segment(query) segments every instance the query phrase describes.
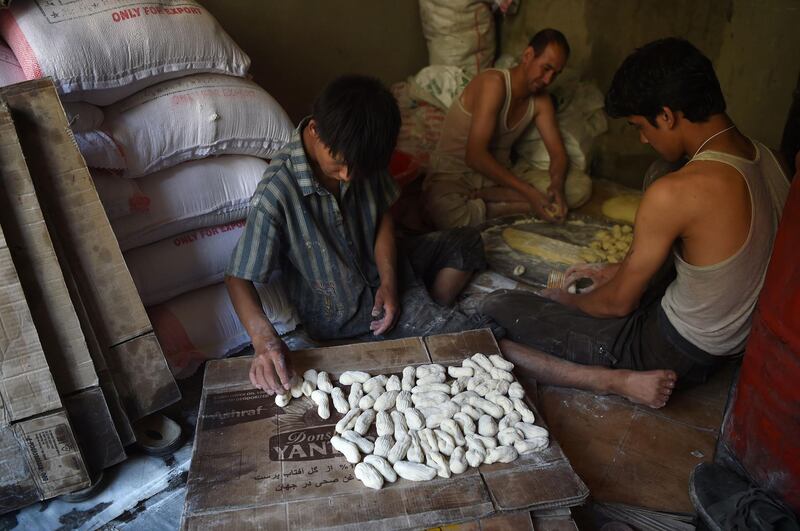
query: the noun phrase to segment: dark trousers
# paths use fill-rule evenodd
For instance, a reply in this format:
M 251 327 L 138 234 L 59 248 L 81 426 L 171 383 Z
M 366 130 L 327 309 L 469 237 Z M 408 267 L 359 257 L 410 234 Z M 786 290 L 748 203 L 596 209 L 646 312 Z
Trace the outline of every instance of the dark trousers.
M 642 297 L 639 308 L 629 315 L 621 318 L 597 318 L 529 292 L 509 290 L 499 290 L 487 296 L 479 310 L 505 328 L 507 338 L 569 361 L 581 364 L 638 370 L 671 369 L 678 373 L 679 385 L 684 386 L 705 382 L 710 374 L 721 364 L 721 357 L 706 353 L 682 337 L 669 322 L 660 304 L 664 291 L 664 285 L 650 288 Z
M 473 228 L 463 228 L 422 234 L 417 236 L 398 238 L 398 273 L 401 311 L 394 328 L 381 338 L 391 339 L 457 332 L 476 328 L 480 324 L 476 319 L 472 319 L 454 308 L 441 306 L 433 301 L 428 291 L 439 271 L 447 267 L 467 272 L 479 271 L 486 268 L 486 260 L 480 232 Z M 366 339 L 377 339 L 368 333 Z

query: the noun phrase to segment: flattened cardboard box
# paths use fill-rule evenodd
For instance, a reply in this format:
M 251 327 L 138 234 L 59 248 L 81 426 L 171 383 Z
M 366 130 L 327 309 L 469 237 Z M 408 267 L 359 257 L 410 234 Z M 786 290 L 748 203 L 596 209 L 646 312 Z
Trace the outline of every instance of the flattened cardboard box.
M 49 80 L 37 80 L 0 89 L 0 94 L 10 111 L 50 230 L 61 242 L 69 253 L 67 258 L 96 321 L 97 335 L 107 348 L 150 332 L 151 326 L 133 284 L 88 171 L 71 135 L 63 109 L 54 87 Z
M 30 312 L 2 230 L 0 228 L 0 427 L 5 427 L 14 422 L 62 407 L 61 403 Z
M 45 357 L 4 236 L 0 229 L 0 514 L 37 501 L 88 486 L 88 475 L 66 416 L 60 409 L 61 403 Z
M 81 327 L 79 322 L 49 233 L 44 218 L 11 116 L 4 104 L 0 103 L 0 219 L 32 314 L 44 348 L 49 356 L 48 363 L 52 368 L 58 389 L 65 394 L 97 385 L 98 381 Z
M 569 509 L 540 510 L 534 513 L 527 511 L 506 512 L 473 521 L 431 529 L 431 531 L 506 531 L 510 530 L 517 531 L 579 531 L 573 520 Z
M 77 284 L 81 300 L 91 320 L 92 328 L 102 347 L 128 417 L 133 421 L 179 400 L 180 394 L 158 343 L 153 336 L 151 324 L 147 316 L 85 164 L 77 148 L 55 89 L 50 80 L 37 80 L 0 89 L 0 96 L 9 107 L 33 176 L 37 194 L 45 209 L 48 227 L 64 251 L 63 259 Z M 133 371 L 130 360 L 124 358 L 135 350 L 139 363 Z
M 46 499 L 86 487 L 90 485 L 89 477 L 66 415 L 62 410 L 53 413 L 16 423 L 8 427 L 0 428 L 0 514 Z
M 330 419 L 321 420 L 311 399 L 296 399 L 284 408 L 275 407 L 274 398 L 250 387 L 248 376 L 250 357 L 211 362 L 207 366 L 183 519 L 183 529 L 267 528 L 272 529 L 329 529 L 354 527 L 368 524 L 370 529 L 399 529 L 429 527 L 452 522 L 464 522 L 486 517 L 501 511 L 580 504 L 589 494 L 555 442 L 544 452 L 523 457 L 510 464 L 485 465 L 451 478 L 418 483 L 400 479 L 378 491 L 368 489 L 353 476 L 353 466 L 328 443 L 341 416 L 333 410 Z M 333 379 L 346 370 L 362 370 L 375 374 L 401 374 L 404 366 L 430 363 L 431 358 L 421 338 L 298 351 L 291 355 L 295 369 L 301 373 L 308 368 L 329 371 Z M 489 332 L 472 333 L 474 345 L 481 345 L 485 354 L 497 353 L 497 346 Z M 376 438 L 374 424 L 367 436 Z M 456 355 L 448 355 L 453 361 L 460 360 Z M 532 475 L 539 479 L 524 479 Z
M 57 257 L 56 244 L 50 237 L 14 124 L 5 104 L 0 104 L 0 211 L 0 220 L 7 231 L 8 240 L 26 298 L 31 308 L 31 313 L 59 394 L 69 398 L 67 404 L 71 415 L 86 417 L 80 428 L 92 426 L 84 435 L 79 428 L 79 438 L 86 453 L 92 457 L 92 471 L 98 471 L 126 459 L 123 445 L 118 435 L 103 395 L 95 392 L 99 381 L 87 341 L 95 338 L 84 335 L 84 330 L 91 328 L 87 320 L 81 321 L 78 317 L 82 308 L 73 279 L 63 271 Z M 127 420 L 120 409 L 116 414 L 119 426 L 123 429 Z M 97 456 L 106 456 L 105 461 L 98 460 Z

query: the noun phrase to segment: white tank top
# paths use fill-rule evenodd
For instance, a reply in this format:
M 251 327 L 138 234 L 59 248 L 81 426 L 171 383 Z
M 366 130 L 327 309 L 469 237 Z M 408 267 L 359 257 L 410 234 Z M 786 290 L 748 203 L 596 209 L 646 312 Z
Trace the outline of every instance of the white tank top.
M 465 109 L 460 95 L 453 100 L 442 125 L 440 137 L 435 150 L 431 155 L 430 174 L 443 173 L 469 173 L 474 171 L 466 165 L 466 148 L 472 120 L 472 114 Z M 507 167 L 511 166 L 510 154 L 513 144 L 531 123 L 534 115 L 534 98 L 530 97 L 523 117 L 514 124 L 508 124 L 508 116 L 512 99 L 511 79 L 509 70 L 497 69 L 491 69 L 503 73 L 505 85 L 505 99 L 501 111 L 497 117 L 494 133 L 490 142 L 489 149 L 495 159 L 501 164 Z
M 747 239 L 736 253 L 719 263 L 701 267 L 691 265 L 682 259 L 677 246 L 673 249 L 677 278 L 669 285 L 660 303 L 671 324 L 686 339 L 711 355 L 728 355 L 743 351 L 751 324 L 751 319 L 764 279 L 778 224 L 789 189 L 789 182 L 771 151 L 759 142 L 751 140 L 757 152 L 753 161 L 717 151 L 705 151 L 692 158 L 689 162 L 702 160 L 722 162 L 738 170 L 747 183 L 751 204 L 751 223 Z

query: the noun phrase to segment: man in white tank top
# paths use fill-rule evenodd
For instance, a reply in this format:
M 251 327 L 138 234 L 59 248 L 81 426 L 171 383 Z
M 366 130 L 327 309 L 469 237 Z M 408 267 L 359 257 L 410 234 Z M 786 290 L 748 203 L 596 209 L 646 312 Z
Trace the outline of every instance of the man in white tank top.
M 613 117 L 624 117 L 639 133 L 641 139 L 669 161 L 690 158 L 685 166 L 656 180 L 646 190 L 636 216 L 633 243 L 623 263 L 603 266 L 574 266 L 567 272 L 567 283 L 586 277 L 593 279 L 593 290 L 575 295 L 563 290 L 543 290 L 542 297 L 515 292 L 495 293 L 486 298 L 482 310 L 510 332 L 500 346 L 508 358 L 543 382 L 586 389 L 599 393 L 614 393 L 653 407 L 664 407 L 675 386 L 702 382 L 723 361 L 743 352 L 751 317 L 764 278 L 781 211 L 788 192 L 788 180 L 770 150 L 741 134 L 725 112 L 725 101 L 710 61 L 688 42 L 680 39 L 663 39 L 646 45 L 629 56 L 618 70 L 606 98 L 606 111 Z M 669 276 L 660 275 L 674 259 Z
M 588 200 L 591 193 L 591 181 L 587 175 L 578 170 L 568 172 L 568 157 L 558 128 L 554 105 L 546 89 L 563 69 L 569 54 L 569 46 L 563 34 L 555 29 L 546 29 L 536 33 L 523 53 L 520 64 L 509 70 L 489 69 L 478 74 L 454 101 L 447 113 L 437 147 L 431 157 L 430 169 L 424 183 L 426 207 L 433 222 L 440 229 L 478 225 L 487 219 L 517 213 L 532 213 L 549 222 L 564 221 L 568 208 L 574 208 Z M 538 129 L 550 157 L 549 172 L 531 171 L 525 175 L 516 175 L 510 170 L 512 145 L 532 122 Z

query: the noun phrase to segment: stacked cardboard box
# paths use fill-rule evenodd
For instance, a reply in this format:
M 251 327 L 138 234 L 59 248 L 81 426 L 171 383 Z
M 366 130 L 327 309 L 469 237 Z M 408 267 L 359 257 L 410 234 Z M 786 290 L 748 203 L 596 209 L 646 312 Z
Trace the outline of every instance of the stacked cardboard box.
M 46 360 L 4 235 L 0 231 L 0 513 L 38 500 L 85 487 L 89 484 L 89 478 Z
M 0 512 L 85 486 L 89 477 L 125 458 L 124 446 L 134 441 L 130 423 L 177 400 L 180 396 L 147 317 L 81 155 L 77 149 L 56 91 L 50 80 L 37 80 L 0 89 L 0 221 L 6 238 L 8 259 L 3 263 L 2 278 L 17 279 L 18 292 L 0 291 L 0 307 L 17 309 L 25 302 L 32 325 L 25 330 L 35 339 L 43 358 L 37 364 L 19 363 L 8 357 L 11 346 L 0 352 L 0 378 L 4 386 L 2 412 L 24 392 L 32 402 L 42 401 L 48 406 L 15 419 L 4 413 L 2 428 L 14 421 L 32 418 L 38 429 L 59 429 L 58 436 L 69 435 L 77 468 L 83 471 L 62 487 L 46 489 L 37 482 L 35 490 L 23 487 L 21 468 L 14 464 L 23 460 L 38 466 L 48 454 L 27 447 L 29 456 L 23 457 L 26 430 L 19 423 L 0 437 L 0 467 L 7 467 L 16 474 L 3 474 L 3 492 L 25 492 L 0 501 Z M 19 384 L 21 372 L 35 368 L 37 376 L 46 372 L 52 386 Z M 56 410 L 60 424 L 46 422 L 43 413 Z M 15 346 L 22 336 L 10 336 L 5 326 L 7 344 Z M 69 446 L 56 437 L 53 447 Z

